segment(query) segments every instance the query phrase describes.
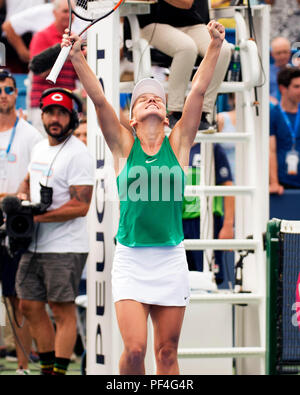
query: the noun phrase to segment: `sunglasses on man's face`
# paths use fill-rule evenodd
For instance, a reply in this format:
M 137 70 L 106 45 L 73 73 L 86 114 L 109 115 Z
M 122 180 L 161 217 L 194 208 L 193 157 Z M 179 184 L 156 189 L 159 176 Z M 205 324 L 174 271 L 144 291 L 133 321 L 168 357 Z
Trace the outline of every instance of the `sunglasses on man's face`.
M 1 95 L 4 89 L 4 93 L 8 95 L 12 95 L 15 91 L 15 88 L 10 86 L 6 86 L 4 87 L 0 87 L 0 93 Z

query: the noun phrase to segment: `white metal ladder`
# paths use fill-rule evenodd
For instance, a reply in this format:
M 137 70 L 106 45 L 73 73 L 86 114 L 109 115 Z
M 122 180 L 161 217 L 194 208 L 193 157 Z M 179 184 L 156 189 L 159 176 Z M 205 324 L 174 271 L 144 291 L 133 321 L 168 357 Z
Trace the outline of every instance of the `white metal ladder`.
M 201 185 L 186 187 L 185 195 L 202 197 L 213 196 L 236 196 L 236 240 L 226 240 L 205 239 L 197 240 L 184 240 L 186 250 L 255 250 L 245 269 L 245 279 L 246 287 L 252 292 L 248 294 L 225 294 L 221 293 L 192 295 L 190 303 L 207 303 L 248 304 L 249 319 L 254 316 L 255 323 L 252 329 L 250 325 L 244 337 L 253 343 L 252 335 L 254 330 L 258 342 L 257 346 L 248 347 L 179 349 L 178 358 L 194 358 L 211 357 L 215 358 L 232 357 L 260 357 L 259 367 L 241 364 L 241 373 L 264 373 L 265 341 L 266 328 L 265 315 L 266 298 L 265 293 L 265 285 L 266 273 L 262 235 L 265 230 L 268 217 L 268 116 L 269 102 L 268 98 L 269 32 L 269 6 L 254 6 L 253 13 L 257 44 L 250 40 L 246 20 L 246 7 L 231 7 L 227 9 L 215 10 L 215 17 L 235 17 L 237 41 L 240 49 L 243 82 L 224 82 L 220 88 L 220 93 L 237 92 L 237 133 L 226 133 L 204 134 L 199 132 L 196 138 L 196 142 L 201 142 L 205 152 L 205 145 L 213 143 L 233 142 L 238 144 L 237 161 L 241 165 L 237 172 L 238 185 L 230 187 L 205 185 L 205 177 L 201 177 Z M 150 49 L 148 43 L 139 37 L 139 25 L 135 15 L 128 15 L 129 21 L 131 26 L 135 81 L 151 76 L 151 68 Z M 259 87 L 260 115 L 256 117 L 253 105 L 253 88 L 262 82 L 261 65 L 264 69 L 266 81 L 264 86 Z M 132 90 L 133 82 L 120 84 L 120 91 L 128 92 Z M 249 234 L 253 235 L 253 240 L 245 239 Z M 260 60 L 257 54 L 257 46 L 259 46 Z M 206 209 L 203 205 L 201 200 L 201 211 Z

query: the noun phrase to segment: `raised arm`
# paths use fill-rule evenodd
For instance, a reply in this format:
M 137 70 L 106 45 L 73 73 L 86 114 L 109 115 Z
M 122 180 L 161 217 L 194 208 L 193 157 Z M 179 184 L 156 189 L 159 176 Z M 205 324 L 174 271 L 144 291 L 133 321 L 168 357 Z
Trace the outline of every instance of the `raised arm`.
M 211 21 L 207 26 L 211 37 L 211 41 L 204 58 L 201 63 L 192 81 L 192 87 L 186 99 L 181 119 L 176 124 L 170 136 L 170 141 L 178 157 L 181 164 L 187 162 L 187 155 L 194 141 L 200 123 L 204 98 L 207 89 L 213 77 L 214 72 L 225 36 L 225 29 L 223 25 L 215 21 Z
M 81 50 L 82 39 L 74 34 L 69 37 L 66 33 L 63 37 L 62 46 L 70 46 L 72 41 L 74 43 L 70 54 L 70 58 L 78 76 L 83 86 L 91 100 L 93 101 L 97 115 L 98 121 L 105 139 L 115 158 L 127 157 L 133 143 L 133 136 L 126 128 L 122 126 L 111 104 L 107 100 L 104 94 L 101 84 L 96 76 L 89 66 Z

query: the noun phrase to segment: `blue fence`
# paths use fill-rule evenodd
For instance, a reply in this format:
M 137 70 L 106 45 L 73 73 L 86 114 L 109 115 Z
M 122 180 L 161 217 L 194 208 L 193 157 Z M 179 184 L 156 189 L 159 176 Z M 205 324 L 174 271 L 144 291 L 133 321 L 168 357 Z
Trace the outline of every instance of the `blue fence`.
M 284 195 L 278 195 L 274 194 L 270 195 L 270 219 L 275 218 L 289 220 L 300 220 L 300 189 L 298 190 L 285 190 Z

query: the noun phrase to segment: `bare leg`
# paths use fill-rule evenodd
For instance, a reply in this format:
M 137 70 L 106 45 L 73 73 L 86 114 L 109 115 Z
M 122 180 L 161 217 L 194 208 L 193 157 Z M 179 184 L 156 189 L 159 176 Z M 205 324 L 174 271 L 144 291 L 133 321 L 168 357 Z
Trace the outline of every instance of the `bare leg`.
M 177 355 L 178 344 L 183 320 L 185 311 L 185 307 L 174 307 L 156 306 L 152 305 L 150 312 L 154 329 L 154 340 L 155 354 L 157 366 L 157 375 L 175 375 L 179 374 L 179 369 Z
M 38 352 L 41 353 L 49 352 L 54 350 L 54 339 L 55 335 L 53 326 L 49 317 L 45 309 L 45 303 L 41 302 L 25 300 L 20 300 L 20 307 L 22 312 L 27 319 L 28 320 L 32 337 L 34 338 L 37 344 Z
M 28 321 L 24 318 L 19 308 L 19 300 L 15 297 L 9 297 L 10 301 L 13 306 L 15 317 L 10 317 L 12 318 L 12 322 L 17 338 L 15 341 L 16 350 L 18 362 L 18 368 L 28 369 L 28 357 L 30 353 L 31 349 L 32 342 L 32 338 L 30 333 Z M 16 317 L 17 322 L 18 323 L 14 322 Z M 21 348 L 20 342 L 24 350 Z
M 144 358 L 145 358 L 147 343 L 147 320 L 149 313 L 150 306 L 131 300 L 124 300 L 116 303 L 115 305 L 118 322 L 124 345 L 124 349 L 119 364 L 120 375 L 140 375 L 145 374 Z
M 76 341 L 77 333 L 76 311 L 76 307 L 74 303 L 59 303 L 49 302 L 50 307 L 51 307 L 56 325 L 55 346 L 55 357 L 70 359 L 73 352 Z

